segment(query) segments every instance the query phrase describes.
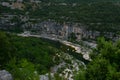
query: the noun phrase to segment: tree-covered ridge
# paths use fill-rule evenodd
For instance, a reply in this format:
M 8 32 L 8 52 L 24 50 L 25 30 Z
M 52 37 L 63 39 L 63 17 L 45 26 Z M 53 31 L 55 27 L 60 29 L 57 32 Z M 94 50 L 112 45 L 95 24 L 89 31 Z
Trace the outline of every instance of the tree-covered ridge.
M 74 23 L 81 23 L 85 25 L 87 25 L 87 29 L 93 30 L 102 31 L 116 32 L 118 31 L 119 33 L 120 25 L 119 27 L 120 15 L 120 3 L 106 2 L 91 3 L 87 3 L 79 4 L 80 3 L 74 4 L 69 4 L 51 3 L 43 3 L 43 2 L 38 4 L 28 3 L 22 3 L 25 5 L 24 10 L 12 9 L 12 10 L 9 8 L 1 6 L 0 7 L 2 13 L 13 14 L 18 15 L 29 16 L 30 18 L 31 19 L 26 22 L 30 22 L 37 23 L 41 21 L 53 20 L 59 23 L 69 22 Z M 24 24 L 24 22 L 19 23 L 22 24 Z M 33 21 L 32 20 L 32 19 L 37 19 Z M 19 19 L 19 16 L 18 17 Z
M 119 2 L 119 0 L 39 0 L 37 1 L 46 2 L 59 3 L 82 3 L 95 2 Z M 0 0 L 3 1 L 14 1 L 14 2 L 19 0 Z M 24 0 L 24 2 L 30 2 L 30 0 Z
M 42 20 L 47 20 L 49 19 L 54 20 L 61 23 L 66 22 L 76 23 L 76 22 L 84 24 L 88 26 L 87 28 L 89 29 L 101 31 L 115 31 L 113 32 L 119 31 L 120 27 L 119 25 L 120 25 L 119 23 L 120 19 L 120 8 L 119 3 L 105 2 L 100 2 L 100 3 L 80 4 L 76 4 L 75 6 L 73 5 L 61 5 L 51 4 L 50 6 L 46 5 L 41 6 L 41 8 L 38 8 L 34 11 L 29 14 L 31 18 L 32 17 L 35 18 L 40 18 L 42 22 Z
M 76 3 L 76 6 L 68 5 L 63 5 L 51 4 L 50 6 L 46 5 L 41 6 L 41 8 L 38 8 L 34 11 L 29 14 L 30 15 L 33 17 L 40 18 L 42 18 L 42 16 L 47 19 L 51 19 L 60 20 L 58 19 L 65 21 L 69 21 L 73 22 L 71 21 L 77 22 L 92 23 L 118 23 L 120 18 L 119 17 L 120 10 L 119 6 L 119 2 L 118 4 L 116 3 L 107 2 L 103 3 L 99 3 L 83 4 L 80 5 L 80 4 L 77 5 Z
M 120 0 L 41 0 L 39 1 L 46 2 L 51 2 L 64 3 L 82 3 L 95 2 L 115 2 Z

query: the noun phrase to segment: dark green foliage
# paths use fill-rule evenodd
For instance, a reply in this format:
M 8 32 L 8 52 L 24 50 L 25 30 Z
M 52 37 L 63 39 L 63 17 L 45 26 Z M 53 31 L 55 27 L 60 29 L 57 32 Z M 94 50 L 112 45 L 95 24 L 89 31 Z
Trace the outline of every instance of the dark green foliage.
M 35 72 L 35 68 L 33 63 L 29 62 L 25 59 L 23 59 L 18 62 L 17 62 L 15 58 L 10 61 L 9 62 L 7 65 L 7 69 L 11 72 L 14 77 L 15 80 L 39 80 L 39 76 L 37 72 L 36 70 Z
M 120 68 L 120 61 L 119 63 L 120 59 L 119 57 L 120 55 L 120 50 L 119 45 L 120 45 L 119 43 L 120 41 L 119 41 L 115 43 L 114 43 L 110 41 L 105 41 L 105 39 L 104 38 L 100 38 L 99 40 L 98 38 L 98 44 L 97 49 L 95 53 L 95 56 L 97 57 L 94 57 L 92 62 L 88 63 L 90 64 L 88 65 L 86 70 L 83 70 L 86 72 L 82 73 L 81 73 L 78 75 L 76 76 L 79 78 L 79 76 L 83 75 L 85 77 L 82 77 L 86 79 L 84 80 L 120 80 L 120 76 L 118 75 L 120 75 L 120 71 L 119 66 Z M 80 80 L 80 79 L 75 78 L 77 79 L 75 80 Z
M 71 23 L 75 22 L 82 23 L 86 29 L 93 30 L 101 31 L 102 33 L 105 32 L 116 32 L 116 33 L 120 31 L 120 22 L 119 24 L 120 18 L 120 8 L 119 4 L 120 4 L 119 0 L 86 0 L 75 0 L 77 1 L 71 0 L 42 0 L 44 1 L 38 4 L 36 4 L 31 3 L 27 2 L 23 3 L 25 6 L 24 10 L 20 10 L 16 9 L 11 10 L 10 8 L 2 6 L 0 6 L 1 12 L 2 13 L 6 13 L 20 15 L 29 16 L 30 18 L 37 19 L 32 22 L 37 22 L 36 23 L 41 21 L 54 20 L 57 22 L 62 23 L 67 22 L 71 22 Z M 76 2 L 78 3 L 76 5 L 70 4 L 68 3 L 73 3 Z M 58 2 L 66 2 L 66 4 L 62 4 Z M 36 8 L 33 9 L 33 8 L 34 4 L 36 7 Z M 48 4 L 48 2 L 53 2 L 50 4 Z M 36 20 L 38 19 L 39 19 L 38 21 Z M 86 3 L 89 2 L 91 3 Z M 18 27 L 17 25 L 16 27 Z
M 98 59 L 94 61 L 92 61 L 94 62 L 90 64 L 90 67 L 89 65 L 86 73 L 86 79 L 93 80 L 105 80 L 106 79 L 106 75 L 108 71 L 107 67 L 109 63 L 104 59 L 99 59 L 101 58 Z
M 83 3 L 96 2 L 104 2 L 111 1 L 109 2 L 113 1 L 111 2 L 116 2 L 120 0 L 40 0 L 43 2 L 50 2 L 63 3 Z
M 0 33 L 0 45 L 1 43 L 0 48 L 0 68 L 2 69 L 6 69 L 10 72 L 11 72 L 13 76 L 15 79 L 16 80 L 38 80 L 37 77 L 38 77 L 37 73 L 42 74 L 49 72 L 51 67 L 55 65 L 54 61 L 53 60 L 53 56 L 55 56 L 56 52 L 60 52 L 56 47 L 55 49 L 55 45 L 43 40 L 39 38 L 30 37 L 24 38 L 26 37 L 19 37 L 15 35 L 11 35 L 1 32 Z M 34 73 L 35 71 L 37 72 L 36 74 Z
M 85 72 L 86 71 L 82 70 L 78 72 L 79 73 L 75 75 L 75 80 L 86 80 L 85 77 Z
M 3 64 L 7 62 L 14 56 L 15 56 L 14 50 L 14 46 L 13 48 L 12 44 L 9 39 L 6 35 L 6 33 L 2 32 L 0 32 L 0 67 L 1 67 L 6 64 Z
M 29 13 L 30 17 L 35 18 L 40 18 L 42 22 L 43 21 L 48 20 L 48 19 L 55 20 L 55 21 L 60 23 L 69 22 L 73 23 L 74 22 L 82 23 L 82 24 L 86 25 L 85 29 L 95 30 L 103 32 L 107 31 L 108 32 L 114 32 L 119 31 L 120 27 L 119 25 L 120 25 L 119 23 L 120 19 L 120 8 L 119 3 L 107 2 L 101 2 L 97 3 L 93 3 L 87 4 L 88 3 L 82 4 L 78 4 L 74 6 L 72 4 L 60 5 L 57 3 L 53 3 L 48 6 L 48 4 L 46 3 L 41 3 L 41 7 L 34 10 L 33 10 Z
M 119 60 L 120 53 L 120 49 L 118 45 L 120 45 L 119 42 L 119 41 L 115 43 L 113 43 L 110 41 L 105 41 L 105 39 L 103 38 L 101 39 L 100 40 L 100 41 L 98 45 L 98 51 L 100 55 L 101 53 L 100 57 L 103 57 L 109 61 L 111 62 L 109 63 L 116 63 L 114 64 L 120 65 Z
M 51 46 L 53 45 L 46 42 L 44 42 L 40 39 L 36 38 L 25 38 L 19 37 L 15 36 L 17 37 L 12 37 L 12 39 L 14 42 L 14 44 L 17 50 L 17 56 L 16 56 L 18 60 L 24 58 L 31 62 L 35 64 L 36 66 L 35 65 L 36 69 L 40 72 L 38 73 L 47 73 L 45 72 L 49 71 L 50 67 L 54 65 L 52 58 L 52 56 L 56 54 L 57 49 Z
M 72 42 L 76 41 L 77 37 L 76 37 L 75 33 L 71 33 L 69 37 L 68 37 L 71 42 Z
M 63 78 L 58 75 L 60 74 L 55 74 L 55 80 L 66 80 L 64 79 Z

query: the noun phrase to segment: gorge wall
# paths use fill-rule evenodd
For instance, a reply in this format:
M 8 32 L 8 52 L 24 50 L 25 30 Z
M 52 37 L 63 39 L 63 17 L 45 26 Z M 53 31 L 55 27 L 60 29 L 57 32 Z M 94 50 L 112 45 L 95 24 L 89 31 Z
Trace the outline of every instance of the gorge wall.
M 94 30 L 87 29 L 88 26 L 84 24 L 79 23 L 75 23 L 67 22 L 61 23 L 54 21 L 50 20 L 44 21 L 39 21 L 39 19 L 32 19 L 27 16 L 20 15 L 18 16 L 19 15 L 14 15 L 4 14 L 4 16 L 0 17 L 0 28 L 1 30 L 5 30 L 15 32 L 19 31 L 18 32 L 30 31 L 32 35 L 33 34 L 37 34 L 43 36 L 48 36 L 53 38 L 57 38 L 65 40 L 76 40 L 78 41 L 82 39 L 87 40 L 96 40 L 97 38 L 98 37 L 103 36 L 107 38 L 107 39 L 118 40 L 120 37 L 120 35 L 117 34 L 112 32 L 102 32 Z

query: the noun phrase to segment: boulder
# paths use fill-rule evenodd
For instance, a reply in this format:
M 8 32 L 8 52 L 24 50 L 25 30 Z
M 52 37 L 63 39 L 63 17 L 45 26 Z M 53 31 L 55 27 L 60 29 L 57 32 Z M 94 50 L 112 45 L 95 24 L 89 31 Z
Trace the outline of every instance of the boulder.
M 0 80 L 13 80 L 12 76 L 9 72 L 5 70 L 1 70 L 0 73 Z

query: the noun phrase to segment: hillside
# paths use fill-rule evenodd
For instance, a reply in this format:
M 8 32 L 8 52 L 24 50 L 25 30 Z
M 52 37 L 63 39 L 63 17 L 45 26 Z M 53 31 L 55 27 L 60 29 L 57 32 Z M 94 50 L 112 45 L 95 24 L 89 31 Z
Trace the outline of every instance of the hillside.
M 94 2 L 119 2 L 119 0 L 40 0 L 43 2 L 52 2 L 65 3 L 86 3 L 91 2 L 89 3 Z
M 20 32 L 29 31 L 34 34 L 46 35 L 46 34 L 50 36 L 53 35 L 60 38 L 69 40 L 70 37 L 72 33 L 78 38 L 77 40 L 83 39 L 88 40 L 88 38 L 92 38 L 92 40 L 96 40 L 97 38 L 98 37 L 103 36 L 107 38 L 107 39 L 111 39 L 114 41 L 118 39 L 119 38 L 120 30 L 120 22 L 119 24 L 120 18 L 120 3 L 118 2 L 111 2 L 105 1 L 107 2 L 102 2 L 78 3 L 71 3 L 73 4 L 65 3 L 58 3 L 52 2 L 54 3 L 40 2 L 7 2 L 3 4 L 1 4 L 0 8 L 2 12 L 1 11 L 1 16 L 0 29 L 5 31 L 16 32 Z M 67 31 L 67 27 L 69 28 Z M 67 33 L 65 32 L 66 30 L 67 32 Z
M 41 3 L 35 4 L 27 2 L 28 3 L 22 3 L 21 8 L 11 9 L 8 7 L 2 6 L 1 4 L 0 8 L 2 12 L 1 13 L 2 17 L 3 16 L 5 15 L 7 18 L 6 14 L 7 12 L 8 17 L 12 14 L 17 15 L 16 19 L 11 19 L 10 22 L 14 23 L 23 18 L 20 18 L 21 15 L 26 18 L 27 16 L 28 20 L 25 22 L 31 22 L 35 24 L 35 23 L 43 21 L 51 20 L 51 21 L 53 20 L 59 23 L 68 23 L 66 22 L 75 23 L 80 23 L 84 25 L 87 25 L 87 29 L 100 31 L 104 30 L 110 32 L 114 32 L 118 33 L 120 28 L 119 24 L 120 18 L 120 14 L 119 16 L 120 10 L 120 8 L 119 3 L 108 2 L 92 3 L 92 1 L 89 5 L 88 3 L 82 4 L 77 3 L 75 4 L 70 4 L 50 3 L 52 4 L 46 3 Z M 18 25 L 15 26 L 22 25 L 26 23 L 21 20 L 21 23 L 20 20 Z M 24 6 L 24 7 L 22 6 L 23 4 Z M 37 20 L 34 20 L 35 19 Z
M 120 57 L 119 59 L 120 53 L 120 13 L 120 0 L 0 0 L 0 80 L 8 80 L 11 76 L 11 79 L 18 80 L 120 80 Z
M 74 75 L 75 77 L 74 72 L 77 72 L 80 68 L 81 67 L 85 68 L 85 65 L 83 61 L 88 62 L 90 62 L 81 57 L 83 56 L 82 55 L 75 52 L 74 48 L 70 47 L 71 46 L 66 46 L 57 41 L 50 40 L 42 38 L 30 37 L 22 37 L 15 35 L 2 32 L 0 32 L 0 47 L 3 47 L 1 48 L 0 49 L 0 70 L 2 70 L 4 69 L 9 71 L 12 75 L 15 80 L 35 80 L 33 79 L 37 80 L 41 79 L 42 80 L 45 78 L 43 77 L 56 80 L 71 78 L 69 79 L 73 79 Z M 68 76 L 65 76 L 66 75 Z

